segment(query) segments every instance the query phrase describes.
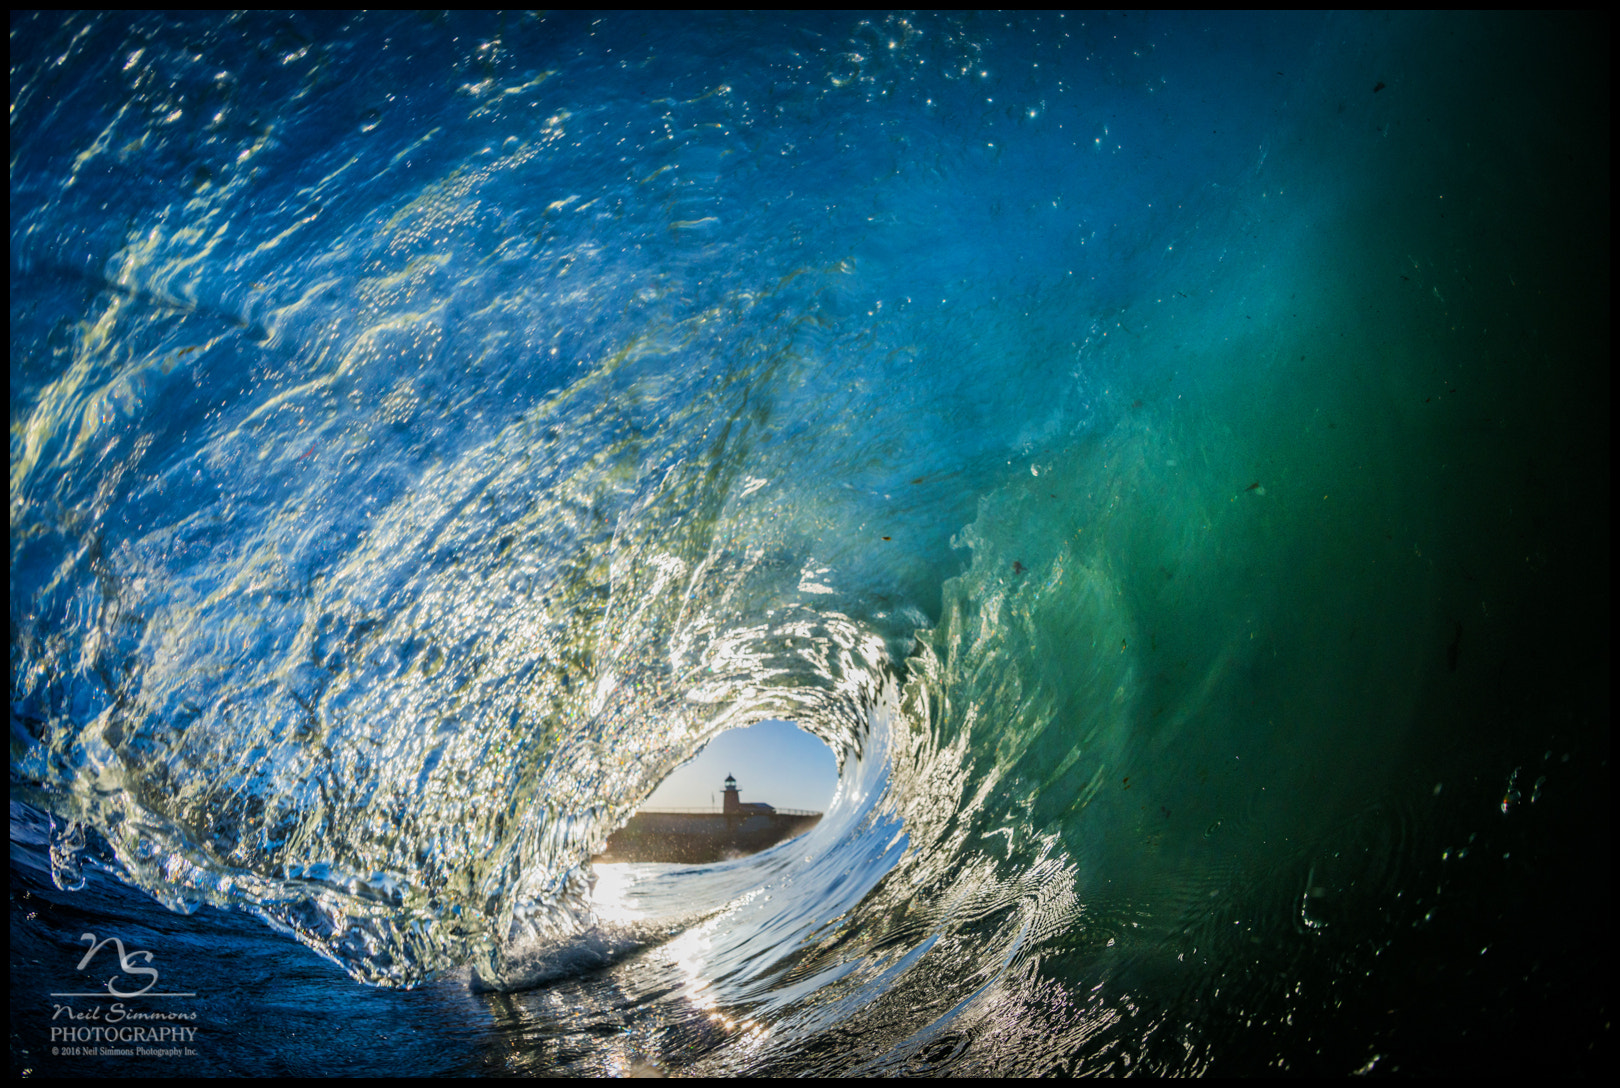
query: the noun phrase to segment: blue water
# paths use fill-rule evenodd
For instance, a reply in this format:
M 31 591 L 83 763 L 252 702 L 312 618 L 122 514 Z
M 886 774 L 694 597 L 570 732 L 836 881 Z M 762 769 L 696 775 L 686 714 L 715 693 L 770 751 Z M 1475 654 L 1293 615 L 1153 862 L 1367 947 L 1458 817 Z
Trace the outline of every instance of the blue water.
M 1603 1069 L 1608 1051 L 1609 501 L 1609 22 L 1593 16 L 59 15 L 14 16 L 11 41 L 11 1053 L 14 1073 L 1112 1074 Z M 814 832 L 754 858 L 696 869 L 586 862 L 663 778 L 722 730 L 770 718 L 796 721 L 839 754 L 839 794 Z M 186 1013 L 181 1053 L 78 1052 L 63 1026 L 110 1027 L 105 937 L 129 951 L 112 993 L 163 973 L 129 1008 Z

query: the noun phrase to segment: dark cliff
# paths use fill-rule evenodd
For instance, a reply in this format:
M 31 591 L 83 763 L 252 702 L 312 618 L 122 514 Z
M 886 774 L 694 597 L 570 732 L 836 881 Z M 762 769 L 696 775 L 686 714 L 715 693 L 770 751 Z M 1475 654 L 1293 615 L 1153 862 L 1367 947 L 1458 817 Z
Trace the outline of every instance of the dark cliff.
M 603 851 L 592 860 L 607 862 L 665 862 L 700 864 L 756 853 L 809 830 L 822 818 L 820 813 L 774 812 L 754 812 L 741 814 L 646 812 L 638 813 L 610 837 Z

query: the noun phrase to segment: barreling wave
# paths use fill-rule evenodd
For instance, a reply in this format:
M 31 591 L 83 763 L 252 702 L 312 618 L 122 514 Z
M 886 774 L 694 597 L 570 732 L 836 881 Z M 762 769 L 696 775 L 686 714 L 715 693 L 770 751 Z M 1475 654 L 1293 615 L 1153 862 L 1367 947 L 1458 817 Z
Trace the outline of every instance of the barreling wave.
M 1257 1024 L 1279 1037 L 1332 1019 L 1342 984 L 1430 923 L 1476 811 L 1516 812 L 1518 769 L 1498 801 L 1500 745 L 1473 744 L 1486 662 L 1556 674 L 1524 641 L 1567 597 L 1541 589 L 1561 487 L 1485 402 L 1528 395 L 1522 358 L 1549 359 L 1526 283 L 1542 257 L 1471 250 L 1497 229 L 1384 210 L 1433 150 L 1380 112 L 1394 97 L 1334 43 L 1377 40 L 1429 115 L 1467 122 L 1476 100 L 1429 61 L 1432 27 L 1290 24 L 1253 45 L 1265 90 L 1179 21 L 1099 30 L 1055 17 L 800 17 L 787 26 L 527 17 L 448 37 L 427 21 L 98 14 L 24 20 L 14 32 L 10 488 L 12 798 L 52 815 L 51 865 L 64 888 L 100 864 L 179 911 L 204 903 L 252 911 L 370 984 L 405 988 L 461 970 L 494 992 L 622 967 L 654 947 L 705 965 L 705 993 L 761 1030 L 693 1072 L 1198 1072 Z M 609 917 L 587 860 L 667 775 L 725 728 L 788 718 L 828 743 L 842 768 L 837 802 L 806 837 L 691 878 L 708 902 L 652 921 Z M 1504 191 L 1545 191 L 1491 159 Z
M 805 557 L 769 528 L 774 490 L 750 476 L 749 405 L 722 393 L 689 403 L 670 356 L 631 346 L 485 442 L 408 479 L 385 435 L 394 404 L 372 405 L 361 435 L 311 435 L 292 422 L 345 382 L 328 374 L 230 411 L 198 450 L 169 451 L 178 464 L 119 494 L 125 506 L 186 510 L 176 525 L 144 520 L 107 555 L 92 542 L 69 553 L 50 586 L 65 608 L 81 607 L 76 643 L 37 644 L 27 668 L 42 707 L 99 698 L 97 712 L 31 722 L 39 735 L 21 765 L 51 809 L 101 829 L 134 879 L 175 906 L 196 901 L 252 905 L 370 982 L 409 983 L 477 955 L 488 972 L 502 938 L 517 922 L 570 933 L 585 914 L 578 867 L 659 780 L 718 730 L 771 715 L 799 717 L 842 752 L 860 749 L 865 714 L 889 657 L 882 627 L 851 621 Z M 50 489 L 75 481 L 84 453 L 59 447 L 13 476 L 14 512 L 66 506 Z M 46 389 L 28 431 L 41 436 L 73 388 Z M 131 434 L 128 455 L 113 484 L 153 443 Z M 46 522 L 36 536 L 84 533 L 82 525 Z M 107 386 L 131 381 L 128 366 L 100 376 Z M 107 322 L 120 318 L 128 296 L 111 297 Z M 347 359 L 337 373 L 362 371 L 364 360 Z M 672 407 L 644 389 L 662 383 Z
M 176 908 L 207 901 L 253 908 L 366 981 L 407 985 L 466 961 L 498 979 L 502 944 L 518 931 L 569 935 L 588 923 L 582 862 L 668 771 L 723 728 L 772 716 L 797 719 L 844 755 L 862 750 L 878 687 L 901 668 L 923 618 L 917 588 L 932 576 L 914 540 L 899 565 L 873 557 L 860 521 L 889 503 L 895 441 L 873 443 L 871 406 L 859 389 L 828 401 L 824 383 L 871 383 L 867 327 L 834 328 L 851 262 L 782 245 L 746 251 L 745 236 L 690 245 L 692 194 L 665 176 L 748 146 L 746 104 L 721 97 L 624 102 L 626 124 L 679 122 L 628 168 L 595 150 L 585 116 L 564 107 L 493 155 L 471 131 L 405 127 L 355 154 L 350 131 L 304 127 L 318 147 L 295 163 L 264 132 L 216 125 L 182 151 L 170 134 L 121 117 L 14 226 L 13 275 L 40 279 L 48 303 L 33 315 L 30 381 L 13 389 L 11 497 L 14 617 L 14 771 L 27 798 L 105 836 L 127 876 Z M 62 261 L 93 171 L 147 169 L 160 150 L 202 158 L 182 199 L 154 203 L 104 257 Z M 125 75 L 133 101 L 187 108 L 210 87 L 149 79 L 184 63 L 160 33 Z M 544 72 L 510 87 L 502 109 L 546 100 Z M 600 244 L 605 208 L 626 246 Z M 62 879 L 71 881 L 73 849 L 61 846 Z M 902 426 L 904 402 L 876 413 Z

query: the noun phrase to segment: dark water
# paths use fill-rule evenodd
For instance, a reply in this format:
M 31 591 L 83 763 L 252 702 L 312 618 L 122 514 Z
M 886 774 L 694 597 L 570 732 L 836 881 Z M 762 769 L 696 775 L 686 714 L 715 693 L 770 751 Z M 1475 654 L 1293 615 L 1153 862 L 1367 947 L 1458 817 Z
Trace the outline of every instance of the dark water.
M 11 1050 L 13 1071 L 44 1074 L 1579 1073 L 1609 1065 L 1609 20 L 1583 16 L 387 16 L 14 16 L 11 40 Z M 840 754 L 840 794 L 813 833 L 753 859 L 694 869 L 585 863 L 660 779 L 725 727 L 792 719 Z

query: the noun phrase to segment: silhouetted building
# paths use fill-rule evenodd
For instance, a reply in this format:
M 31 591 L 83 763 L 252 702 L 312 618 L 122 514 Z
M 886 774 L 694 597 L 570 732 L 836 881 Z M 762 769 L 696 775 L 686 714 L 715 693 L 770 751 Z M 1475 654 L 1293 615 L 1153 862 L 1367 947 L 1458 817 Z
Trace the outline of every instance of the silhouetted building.
M 760 802 L 741 803 L 740 798 L 740 790 L 734 778 L 729 774 L 725 780 L 723 792 L 723 814 L 729 816 L 771 815 L 776 812 L 773 806 Z
M 603 851 L 592 860 L 607 862 L 670 862 L 698 865 L 753 854 L 811 829 L 821 818 L 821 813 L 777 809 L 763 802 L 742 802 L 736 780 L 728 774 L 724 784 L 722 809 L 719 813 L 642 810 L 610 837 Z

